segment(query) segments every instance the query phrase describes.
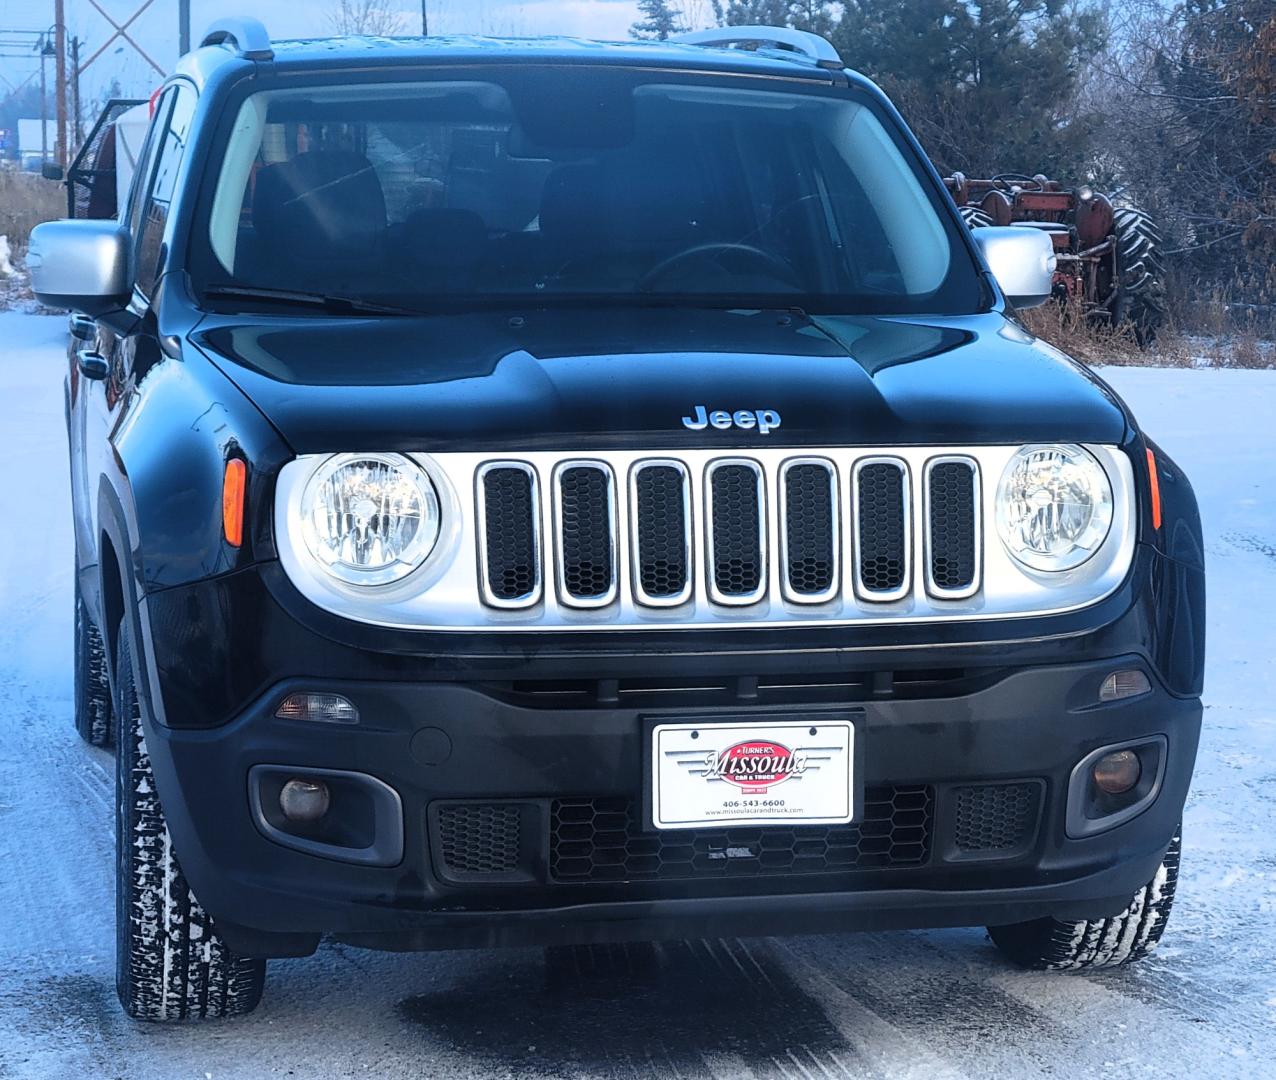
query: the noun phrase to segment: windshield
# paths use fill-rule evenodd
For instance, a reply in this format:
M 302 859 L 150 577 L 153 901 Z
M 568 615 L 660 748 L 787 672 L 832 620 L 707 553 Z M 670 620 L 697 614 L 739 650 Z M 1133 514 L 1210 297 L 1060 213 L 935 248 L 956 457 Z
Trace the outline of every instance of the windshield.
M 229 122 L 216 183 L 205 209 L 209 251 L 192 265 L 200 291 L 271 290 L 339 297 L 416 309 L 460 309 L 487 304 L 650 303 L 803 308 L 822 312 L 958 313 L 976 310 L 983 296 L 974 264 L 918 175 L 915 158 L 867 101 L 845 91 L 752 78 L 708 79 L 601 67 L 511 69 L 483 79 L 291 87 L 248 94 Z

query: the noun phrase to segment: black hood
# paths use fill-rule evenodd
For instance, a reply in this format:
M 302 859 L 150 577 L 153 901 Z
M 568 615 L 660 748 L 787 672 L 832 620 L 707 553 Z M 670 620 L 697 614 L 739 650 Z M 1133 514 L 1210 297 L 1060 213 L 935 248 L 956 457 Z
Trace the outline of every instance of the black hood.
M 208 317 L 191 337 L 260 408 L 298 453 L 344 450 L 515 450 L 628 447 L 642 448 L 1013 443 L 1035 441 L 1121 443 L 1128 418 L 1114 395 L 1099 379 L 995 313 L 957 318 L 809 317 L 778 312 L 638 310 L 538 311 L 517 318 L 491 313 L 413 318 Z M 683 423 L 697 408 L 779 414 L 780 425 L 767 433 L 751 428 L 689 430 Z

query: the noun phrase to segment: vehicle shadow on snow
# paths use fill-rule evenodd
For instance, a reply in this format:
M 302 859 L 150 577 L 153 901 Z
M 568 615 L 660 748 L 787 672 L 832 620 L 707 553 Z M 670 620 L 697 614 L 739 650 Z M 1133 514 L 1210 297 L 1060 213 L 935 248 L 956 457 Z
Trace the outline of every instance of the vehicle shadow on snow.
M 505 979 L 494 979 L 491 970 L 476 970 L 439 991 L 409 997 L 398 1004 L 400 1016 L 427 1029 L 431 1039 L 482 1063 L 485 1068 L 519 1075 L 597 1073 L 609 1076 L 667 1074 L 695 1077 L 711 1075 L 708 1061 L 736 1061 L 755 1069 L 773 1065 L 780 1071 L 843 1072 L 855 1049 L 829 1020 L 823 1008 L 783 968 L 764 945 L 733 939 L 545 949 L 543 964 L 533 960 L 508 969 Z

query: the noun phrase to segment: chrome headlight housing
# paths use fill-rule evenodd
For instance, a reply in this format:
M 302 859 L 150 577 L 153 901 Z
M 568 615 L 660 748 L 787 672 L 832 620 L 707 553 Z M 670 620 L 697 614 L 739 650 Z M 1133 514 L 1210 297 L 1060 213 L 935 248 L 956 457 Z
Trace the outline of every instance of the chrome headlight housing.
M 419 465 L 404 456 L 389 453 L 337 454 L 318 468 L 308 480 L 301 497 L 301 530 L 306 550 L 327 573 L 348 584 L 370 586 L 398 582 L 423 564 L 439 538 L 441 519 L 438 494 L 429 476 Z
M 996 497 L 996 523 L 1000 538 L 1010 555 L 1021 565 L 1040 571 L 1065 571 L 1079 566 L 1093 556 L 1109 534 L 1113 519 L 1112 484 L 1100 463 L 1082 447 L 1069 444 L 1042 444 L 1024 446 L 1012 456 L 1002 475 Z

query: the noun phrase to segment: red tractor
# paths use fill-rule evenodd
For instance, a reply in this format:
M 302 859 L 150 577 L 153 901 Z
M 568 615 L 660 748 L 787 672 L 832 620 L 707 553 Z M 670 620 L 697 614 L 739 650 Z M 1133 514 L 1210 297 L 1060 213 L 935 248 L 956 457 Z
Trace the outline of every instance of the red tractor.
M 1132 333 L 1141 346 L 1149 345 L 1166 313 L 1159 230 L 1147 213 L 1129 204 L 1115 205 L 1109 197 L 1085 185 L 1069 190 L 1040 174 L 1033 176 L 1004 172 L 984 181 L 955 173 L 944 181 L 969 227 L 1016 225 L 1038 228 L 1050 233 L 1058 262 L 1054 283 L 1055 296 L 1060 302 L 1076 306 L 1086 317 Z

